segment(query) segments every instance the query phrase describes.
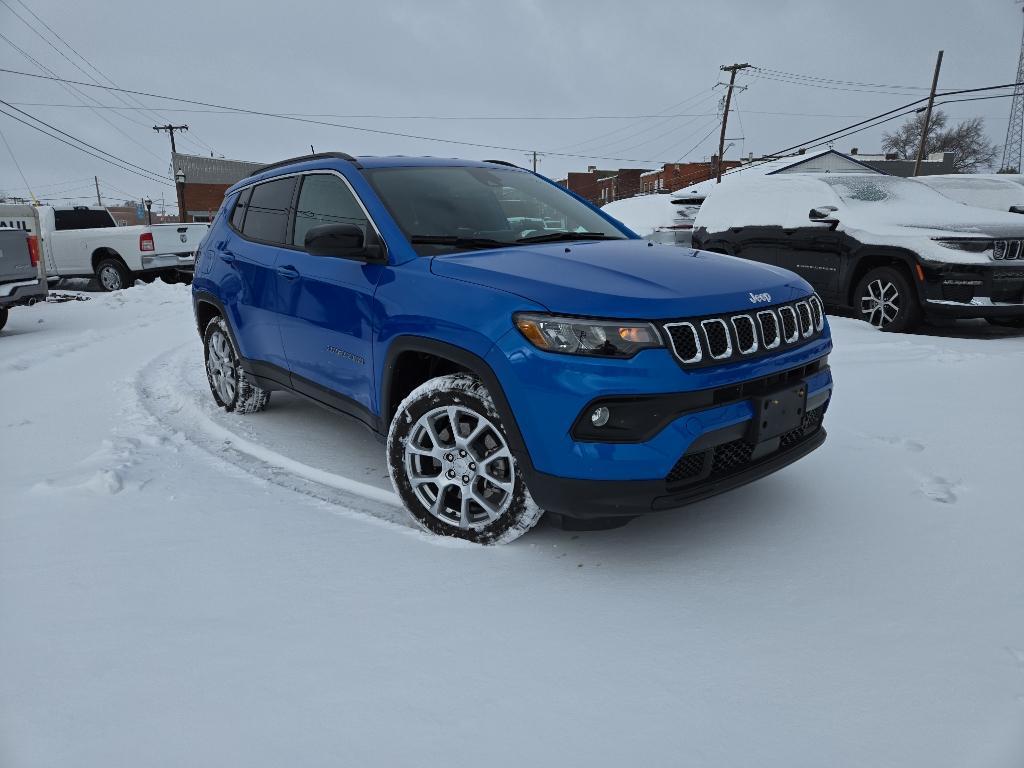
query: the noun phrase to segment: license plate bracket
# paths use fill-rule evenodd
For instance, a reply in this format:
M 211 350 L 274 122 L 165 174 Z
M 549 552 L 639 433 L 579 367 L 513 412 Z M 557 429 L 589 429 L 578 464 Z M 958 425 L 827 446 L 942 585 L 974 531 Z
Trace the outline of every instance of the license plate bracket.
M 799 427 L 802 422 L 806 407 L 807 396 L 805 384 L 800 384 L 753 398 L 754 417 L 752 421 L 751 441 L 755 444 L 780 436 Z

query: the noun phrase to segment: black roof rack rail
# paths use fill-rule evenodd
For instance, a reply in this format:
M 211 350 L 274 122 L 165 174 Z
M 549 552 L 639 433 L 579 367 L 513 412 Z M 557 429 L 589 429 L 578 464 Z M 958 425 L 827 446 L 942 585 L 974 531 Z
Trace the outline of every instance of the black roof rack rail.
M 482 161 L 484 162 L 501 165 L 514 168 L 519 168 L 521 167 L 507 161 L 493 159 L 490 159 Z
M 251 177 L 272 169 L 300 162 L 305 162 L 324 159 L 342 159 L 351 162 L 357 169 L 362 167 L 356 158 L 344 152 L 326 152 L 294 157 L 263 166 L 252 172 L 247 178 Z

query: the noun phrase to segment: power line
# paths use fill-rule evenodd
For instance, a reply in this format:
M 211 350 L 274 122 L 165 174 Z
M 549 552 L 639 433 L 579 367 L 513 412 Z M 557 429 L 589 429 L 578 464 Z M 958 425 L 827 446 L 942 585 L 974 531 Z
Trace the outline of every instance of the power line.
M 663 113 L 624 115 L 549 115 L 545 116 L 513 115 L 416 115 L 370 114 L 306 113 L 276 113 L 283 116 L 296 117 L 354 119 L 468 121 L 551 121 L 652 119 L 668 117 L 717 117 L 719 112 L 695 112 L 667 114 Z M 148 110 L 143 106 L 93 105 L 44 102 L 11 102 L 15 106 L 84 109 L 89 108 L 113 110 Z M 807 113 L 803 112 L 744 110 L 749 114 L 794 117 L 849 118 L 864 117 L 857 114 L 825 113 Z M 196 109 L 163 107 L 162 112 L 233 115 L 238 113 L 229 109 Z
M 117 163 L 131 164 L 115 156 L 109 155 L 116 160 L 112 160 L 99 154 L 94 153 L 60 137 L 47 132 L 47 131 L 27 121 L 0 108 L 0 113 L 41 133 L 53 139 L 102 161 L 114 166 L 123 171 L 137 175 L 149 181 L 163 184 L 170 187 L 171 183 L 159 177 L 150 177 L 148 171 L 144 174 L 130 167 L 126 167 Z M 80 140 L 76 138 L 73 140 L 86 144 Z M 0 102 L 5 105 L 7 102 Z
M 25 185 L 25 189 L 27 189 L 31 198 L 35 200 L 36 198 L 18 161 L 15 154 L 9 144 L 5 135 L 1 129 L 0 132 L 0 140 L 2 140 L 9 154 Z
M 51 76 L 73 95 L 84 103 L 89 99 L 99 103 L 95 98 L 88 97 L 76 88 L 72 87 L 77 82 L 65 80 L 56 76 L 55 71 L 40 62 L 0 32 L 0 38 L 6 42 L 37 68 Z M 102 114 L 94 110 L 94 114 L 116 131 L 154 157 L 159 157 L 147 147 L 139 142 Z
M 34 73 L 30 73 L 1 67 L 0 72 L 26 77 L 62 82 L 88 87 L 119 91 L 139 96 L 162 99 L 201 106 L 228 110 L 242 114 L 275 118 L 308 124 L 339 128 L 360 132 L 450 144 L 518 153 L 532 152 L 532 149 L 474 142 L 371 128 L 291 116 L 238 107 L 233 107 L 179 97 L 170 96 L 135 90 L 118 88 Z M 543 151 L 545 155 L 577 158 L 610 160 L 619 162 L 658 163 L 663 162 L 658 160 L 601 156 L 551 151 Z
M 830 78 L 806 74 L 788 72 L 761 67 L 755 67 L 756 71 L 778 76 L 816 81 L 841 85 L 849 85 L 853 86 L 885 88 L 927 91 L 928 87 L 917 86 L 871 83 Z
M 22 0 L 16 1 L 37 21 L 69 50 L 95 72 L 112 85 L 118 86 L 113 80 L 94 65 L 72 46 L 44 20 Z M 100 82 L 75 62 L 68 58 L 62 51 L 47 40 L 37 31 L 32 29 L 64 58 L 90 79 L 95 82 Z M 131 105 L 129 98 L 137 104 L 142 105 L 142 103 L 133 97 L 125 97 L 118 94 L 114 94 L 122 104 Z M 212 152 L 212 148 L 196 136 L 197 141 L 192 142 L 198 146 L 204 145 Z M 162 116 L 146 108 L 152 114 L 156 116 L 158 120 L 167 120 Z M 133 120 L 128 121 L 146 128 L 144 123 L 139 123 Z M 0 0 L 5 5 L 14 12 L 6 0 Z
M 164 180 L 159 174 L 152 172 L 145 168 L 125 160 L 78 138 L 36 117 L 25 111 L 13 106 L 0 98 L 0 103 L 49 129 L 91 149 L 143 172 L 151 175 L 162 181 Z

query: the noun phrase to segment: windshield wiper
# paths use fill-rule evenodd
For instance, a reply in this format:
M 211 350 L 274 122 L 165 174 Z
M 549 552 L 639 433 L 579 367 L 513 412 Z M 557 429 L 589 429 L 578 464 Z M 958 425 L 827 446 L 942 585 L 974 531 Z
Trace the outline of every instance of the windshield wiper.
M 448 245 L 456 247 L 473 248 L 480 248 L 507 247 L 510 243 L 487 238 L 462 237 L 458 236 L 411 235 L 410 242 L 414 245 Z
M 624 239 L 619 237 L 597 232 L 577 232 L 559 231 L 540 235 L 536 235 L 517 239 L 517 243 L 538 243 L 577 240 L 605 240 Z

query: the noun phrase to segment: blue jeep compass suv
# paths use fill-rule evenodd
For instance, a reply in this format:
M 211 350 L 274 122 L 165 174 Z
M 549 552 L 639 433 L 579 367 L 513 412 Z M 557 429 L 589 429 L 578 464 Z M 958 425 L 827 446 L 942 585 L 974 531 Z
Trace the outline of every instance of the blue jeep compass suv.
M 543 177 L 501 162 L 397 157 L 360 157 L 331 153 L 297 158 L 266 167 L 231 187 L 200 249 L 192 292 L 213 397 L 226 410 L 249 414 L 266 407 L 272 390 L 290 390 L 359 420 L 387 439 L 386 454 L 393 485 L 415 520 L 431 532 L 487 543 L 509 541 L 531 528 L 546 510 L 564 524 L 604 525 L 711 496 L 783 468 L 822 444 L 832 381 L 826 358 L 832 346 L 821 302 L 804 280 L 781 268 L 644 241 L 609 216 Z

